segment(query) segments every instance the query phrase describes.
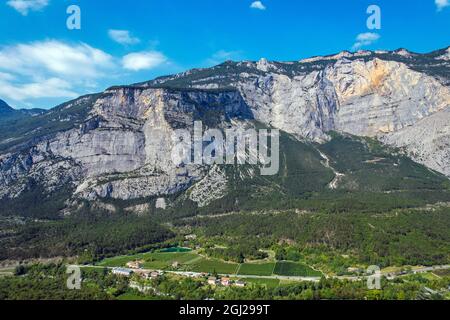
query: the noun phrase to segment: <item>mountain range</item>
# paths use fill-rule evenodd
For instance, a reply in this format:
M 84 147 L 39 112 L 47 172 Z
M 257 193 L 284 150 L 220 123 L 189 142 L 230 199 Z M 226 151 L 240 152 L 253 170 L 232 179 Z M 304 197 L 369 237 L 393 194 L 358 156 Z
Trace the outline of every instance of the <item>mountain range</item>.
M 86 95 L 46 111 L 38 110 L 31 111 L 15 110 L 0 100 L 0 212 L 5 215 L 52 217 L 66 215 L 86 207 L 116 212 L 120 210 L 140 214 L 154 212 L 156 202 L 164 198 L 168 209 L 182 211 L 186 214 L 265 208 L 343 207 L 350 202 L 362 210 L 368 210 L 376 203 L 394 203 L 398 206 L 411 206 L 450 200 L 450 47 L 425 54 L 414 53 L 407 50 L 342 52 L 336 55 L 315 57 L 293 62 L 258 61 L 226 62 L 211 68 L 197 69 L 132 85 L 111 87 L 101 93 Z M 208 128 L 275 128 L 281 130 L 280 147 L 280 172 L 270 177 L 258 176 L 255 165 L 177 165 L 171 160 L 172 133 L 179 128 L 191 129 L 198 119 Z
M 0 99 L 0 121 L 9 120 L 13 118 L 18 118 L 30 116 L 35 116 L 40 115 L 46 112 L 46 110 L 42 109 L 35 108 L 33 109 L 23 109 L 17 110 L 8 105 L 6 102 Z

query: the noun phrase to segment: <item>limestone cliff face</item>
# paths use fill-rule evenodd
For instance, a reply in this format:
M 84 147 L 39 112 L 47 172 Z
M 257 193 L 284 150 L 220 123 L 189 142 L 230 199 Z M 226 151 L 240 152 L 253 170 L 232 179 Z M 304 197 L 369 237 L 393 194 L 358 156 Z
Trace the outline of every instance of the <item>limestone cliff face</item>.
M 360 136 L 375 137 L 396 147 L 403 147 L 414 160 L 442 173 L 450 176 L 450 162 L 445 123 L 450 105 L 450 65 L 447 61 L 449 49 L 441 50 L 424 56 L 412 53 L 404 49 L 394 52 L 360 52 L 353 54 L 346 52 L 333 56 L 307 59 L 297 63 L 278 63 L 262 60 L 256 63 L 238 63 L 234 68 L 241 69 L 245 66 L 245 71 L 235 76 L 226 77 L 228 86 L 237 87 L 246 102 L 250 107 L 255 118 L 262 122 L 290 133 L 301 139 L 307 139 L 321 142 L 327 139 L 327 132 L 332 130 Z M 209 78 L 209 86 L 220 87 L 224 79 Z M 203 86 L 202 82 L 198 80 L 187 84 L 196 87 Z
M 249 81 L 245 79 L 239 81 L 236 85 L 246 102 L 251 108 L 254 116 L 257 120 L 302 138 L 321 141 L 326 137 L 326 132 L 335 128 L 335 120 L 338 109 L 338 99 L 332 83 L 324 75 L 324 71 L 315 71 L 306 75 L 296 76 L 292 78 L 287 75 L 272 73 L 258 77 Z
M 368 61 L 360 60 L 349 60 L 342 58 L 323 70 L 293 77 L 275 73 L 258 77 L 250 82 L 242 80 L 236 84 L 257 119 L 303 138 L 319 140 L 326 138 L 326 133 L 331 130 L 346 132 L 356 135 L 378 137 L 411 126 L 426 117 L 450 106 L 450 88 L 431 76 L 413 70 L 398 62 L 381 60 L 377 58 Z
M 363 51 L 353 54 L 348 52 L 326 57 L 317 57 L 289 63 L 270 62 L 263 59 L 257 62 L 230 62 L 208 69 L 199 69 L 127 87 L 112 88 L 97 96 L 83 110 L 82 117 L 78 108 L 90 99 L 83 97 L 45 115 L 54 116 L 47 126 L 57 128 L 68 122 L 74 124 L 38 137 L 31 132 L 29 138 L 11 136 L 0 142 L 11 146 L 0 151 L 0 198 L 14 198 L 38 185 L 48 192 L 70 185 L 73 198 L 95 199 L 104 198 L 130 199 L 171 194 L 190 189 L 190 197 L 203 206 L 211 199 L 220 198 L 221 194 L 206 194 L 211 185 L 217 185 L 220 192 L 226 192 L 226 177 L 218 168 L 194 165 L 178 166 L 173 163 L 171 157 L 173 131 L 179 128 L 192 129 L 194 120 L 202 120 L 209 127 L 224 127 L 236 122 L 254 119 L 265 124 L 288 132 L 300 139 L 322 142 L 328 140 L 328 133 L 333 130 L 361 136 L 375 137 L 388 144 L 402 148 L 415 160 L 450 177 L 450 86 L 449 48 L 425 55 L 414 54 L 404 50 L 393 52 L 375 52 Z M 73 121 L 73 113 L 78 115 L 77 122 Z M 74 110 L 69 117 L 61 115 Z M 42 127 L 36 127 L 36 132 L 42 131 Z
M 404 64 L 396 62 L 375 59 L 368 62 L 359 62 L 339 61 L 334 68 L 329 68 L 327 78 L 334 83 L 340 107 L 337 114 L 336 129 L 342 131 L 362 136 L 378 136 L 398 131 L 405 127 L 411 126 L 426 117 L 450 106 L 450 88 L 445 86 L 437 80 L 425 74 L 411 70 Z
M 447 108 L 422 119 L 412 126 L 408 126 L 398 131 L 392 132 L 379 138 L 384 142 L 391 145 L 404 148 L 410 157 L 419 163 L 423 164 L 429 168 L 442 173 L 450 177 L 450 108 Z
M 191 128 L 195 120 L 200 120 L 207 107 L 215 109 L 221 122 L 234 118 L 238 119 L 248 117 L 246 106 L 239 93 L 235 91 L 216 92 L 167 90 L 163 89 L 120 88 L 107 91 L 103 96 L 95 101 L 86 119 L 80 127 L 59 133 L 52 137 L 39 142 L 34 147 L 19 154 L 4 154 L 0 160 L 0 183 L 2 187 L 0 196 L 15 197 L 28 188 L 30 178 L 36 176 L 46 190 L 68 183 L 75 189 L 74 195 L 91 200 L 108 197 L 119 199 L 130 199 L 175 193 L 186 188 L 206 174 L 205 168 L 195 165 L 177 166 L 172 162 L 171 151 L 173 146 L 172 133 L 176 128 Z

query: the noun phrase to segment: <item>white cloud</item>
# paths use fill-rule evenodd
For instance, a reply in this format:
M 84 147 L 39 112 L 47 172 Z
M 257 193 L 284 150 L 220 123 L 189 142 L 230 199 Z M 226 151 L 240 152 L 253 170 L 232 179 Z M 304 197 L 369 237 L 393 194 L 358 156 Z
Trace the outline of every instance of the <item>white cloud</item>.
M 122 65 L 124 69 L 135 71 L 145 70 L 154 68 L 166 62 L 168 58 L 160 52 L 156 51 L 148 51 L 146 52 L 139 52 L 131 53 L 123 57 L 122 61 Z
M 356 42 L 354 44 L 352 48 L 353 50 L 357 50 L 364 46 L 366 46 L 370 45 L 376 41 L 381 37 L 380 35 L 376 33 L 372 33 L 368 32 L 369 33 L 363 33 L 359 34 L 356 38 Z
M 111 55 L 101 50 L 84 43 L 71 43 L 55 40 L 46 40 L 27 43 L 21 43 L 9 46 L 0 47 L 0 98 L 6 98 L 12 100 L 18 105 L 32 105 L 33 99 L 54 98 L 72 98 L 88 92 L 93 92 L 102 90 L 98 83 L 103 84 L 113 77 L 117 78 L 132 71 L 137 71 L 154 68 L 168 61 L 167 57 L 159 51 L 148 51 L 131 53 L 123 57 Z
M 102 75 L 105 70 L 114 67 L 113 57 L 101 50 L 92 47 L 83 43 L 73 45 L 58 41 L 52 40 L 35 42 L 27 44 L 20 44 L 0 49 L 0 69 L 8 70 L 23 75 L 32 76 L 42 74 L 47 74 L 59 76 L 67 76 L 77 78 L 96 78 Z
M 97 79 L 104 77 L 113 72 L 117 66 L 113 57 L 100 50 L 83 43 L 71 44 L 53 40 L 20 44 L 0 48 L 0 96 L 22 102 L 28 99 L 47 98 L 72 98 L 78 95 L 74 88 L 82 92 L 91 91 L 90 85 Z
M 80 95 L 72 90 L 72 84 L 64 80 L 57 78 L 51 78 L 40 81 L 22 84 L 12 84 L 1 79 L 0 80 L 0 96 L 8 98 L 17 101 L 23 101 L 28 99 L 49 98 L 74 98 Z
M 450 0 L 435 0 L 435 3 L 438 9 L 438 11 L 440 11 L 446 7 L 450 6 Z
M 131 45 L 136 44 L 140 42 L 140 39 L 136 37 L 132 37 L 129 31 L 125 30 L 120 30 L 110 29 L 108 32 L 109 37 L 116 42 L 123 45 Z
M 254 1 L 250 6 L 250 8 L 255 9 L 262 10 L 266 10 L 266 8 L 264 4 L 260 1 Z
M 49 0 L 10 0 L 6 3 L 20 13 L 25 16 L 28 15 L 29 11 L 37 11 L 41 10 L 46 7 L 49 3 Z
M 0 73 L 0 81 L 6 81 L 4 80 L 10 81 L 14 79 L 15 78 L 12 74 L 1 72 Z

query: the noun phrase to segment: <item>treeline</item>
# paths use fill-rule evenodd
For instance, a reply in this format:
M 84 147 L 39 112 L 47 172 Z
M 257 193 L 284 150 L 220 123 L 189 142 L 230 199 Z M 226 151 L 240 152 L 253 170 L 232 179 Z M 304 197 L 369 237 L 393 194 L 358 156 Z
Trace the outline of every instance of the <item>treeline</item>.
M 237 242 L 245 243 L 245 239 L 252 238 L 256 240 L 260 239 L 259 248 L 267 248 L 267 242 L 274 244 L 284 239 L 291 241 L 299 248 L 326 248 L 342 254 L 347 253 L 357 257 L 359 262 L 370 265 L 374 264 L 379 266 L 400 265 L 427 265 L 446 264 L 450 262 L 450 208 L 445 208 L 434 211 L 396 211 L 383 214 L 330 214 L 308 213 L 299 214 L 295 212 L 274 214 L 238 214 L 213 218 L 192 219 L 187 223 L 206 239 L 210 238 L 233 239 Z M 286 255 L 281 252 L 280 257 Z
M 151 281 L 151 285 L 159 294 L 159 298 L 170 299 L 199 300 L 211 299 L 220 300 L 245 300 L 249 301 L 260 300 L 412 300 L 421 299 L 425 287 L 435 290 L 436 294 L 426 296 L 427 299 L 443 299 L 447 288 L 450 284 L 450 279 L 447 277 L 435 280 L 430 280 L 420 275 L 412 275 L 405 278 L 388 281 L 384 278 L 381 279 L 381 290 L 368 290 L 366 280 L 354 281 L 322 278 L 318 283 L 310 282 L 300 282 L 288 284 L 271 285 L 247 283 L 245 288 L 231 287 L 217 289 L 191 278 L 178 278 L 162 277 Z
M 255 286 L 247 288 L 228 288 L 225 290 L 219 290 L 215 292 L 215 299 L 222 300 L 255 300 L 259 299 L 266 300 L 413 300 L 420 299 L 424 286 L 428 286 L 438 290 L 444 290 L 450 283 L 449 278 L 434 281 L 430 281 L 420 276 L 411 276 L 405 279 L 400 279 L 393 282 L 382 279 L 381 284 L 382 290 L 368 290 L 367 285 L 367 281 L 354 281 L 331 279 L 327 279 L 323 278 L 319 283 L 304 282 L 274 287 L 269 287 Z M 427 297 L 429 299 L 444 299 L 442 294 L 438 293 Z
M 222 248 L 212 247 L 214 248 L 206 248 L 205 251 L 206 254 L 211 257 L 233 262 L 242 263 L 246 260 L 255 260 L 264 259 L 268 257 L 267 253 L 259 250 L 257 246 L 245 242 L 241 242 L 243 243 L 236 244 L 230 247 Z
M 100 300 L 119 299 L 124 296 L 134 299 L 164 299 L 203 300 L 207 299 L 226 300 L 322 300 L 342 299 L 355 300 L 404 300 L 427 299 L 443 299 L 450 285 L 450 277 L 432 278 L 420 275 L 411 275 L 390 281 L 384 278 L 381 279 L 381 290 L 368 290 L 366 281 L 354 281 L 322 278 L 319 282 L 300 282 L 288 284 L 270 285 L 248 283 L 246 287 L 242 288 L 233 287 L 217 289 L 210 286 L 203 281 L 185 278 L 163 276 L 145 283 L 155 289 L 143 294 L 129 288 L 130 279 L 113 275 L 106 269 L 83 269 L 81 290 L 68 290 L 66 285 L 67 281 L 66 267 L 62 264 L 38 264 L 21 268 L 16 272 L 16 276 L 0 277 L 0 300 L 41 300 L 45 299 L 58 300 L 64 299 L 85 300 Z M 432 289 L 436 293 L 430 294 L 425 287 Z M 130 280 L 143 281 L 136 278 Z
M 140 217 L 133 215 L 119 215 L 88 214 L 72 216 L 58 221 L 30 222 L 23 225 L 16 226 L 13 233 L 0 239 L 0 260 L 7 259 L 20 259 L 79 255 L 81 262 L 92 262 L 107 256 L 122 253 L 145 246 L 166 241 L 175 236 L 170 230 L 154 222 L 147 217 Z
M 16 275 L 0 278 L 0 300 L 111 300 L 129 291 L 128 282 L 127 278 L 122 277 L 111 274 L 107 269 L 83 269 L 81 274 L 82 278 L 81 290 L 69 290 L 67 287 L 67 280 L 70 274 L 66 274 L 67 267 L 62 264 L 35 264 L 28 266 L 21 266 L 16 269 Z

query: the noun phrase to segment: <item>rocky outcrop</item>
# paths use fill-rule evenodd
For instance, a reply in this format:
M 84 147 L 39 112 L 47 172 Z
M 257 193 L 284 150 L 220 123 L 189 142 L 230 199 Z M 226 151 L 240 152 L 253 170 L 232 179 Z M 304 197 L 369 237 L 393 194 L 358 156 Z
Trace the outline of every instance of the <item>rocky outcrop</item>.
M 271 62 L 264 59 L 257 62 L 228 62 L 210 69 L 199 69 L 131 86 L 111 88 L 99 95 L 84 97 L 54 109 L 36 120 L 49 119 L 44 127 L 38 121 L 27 137 L 2 135 L 1 145 L 12 146 L 0 153 L 0 198 L 14 198 L 37 185 L 50 192 L 68 184 L 73 190 L 73 197 L 91 200 L 110 198 L 126 200 L 149 197 L 158 197 L 189 190 L 189 198 L 201 207 L 222 197 L 227 189 L 227 178 L 218 168 L 192 164 L 180 165 L 173 163 L 171 153 L 175 142 L 171 140 L 175 129 L 191 129 L 195 120 L 202 120 L 206 127 L 221 128 L 237 125 L 241 121 L 254 119 L 266 125 L 280 129 L 302 139 L 318 142 L 327 141 L 331 130 L 362 136 L 376 137 L 387 144 L 402 148 L 415 160 L 450 177 L 449 119 L 450 115 L 450 67 L 447 48 L 427 55 L 414 54 L 405 50 L 372 52 L 362 51 L 355 53 L 346 52 L 326 57 L 317 57 L 289 63 Z
M 327 77 L 334 84 L 338 99 L 339 108 L 336 119 L 336 130 L 350 133 L 355 135 L 375 137 L 398 131 L 408 126 L 412 126 L 425 117 L 442 110 L 450 106 L 450 88 L 445 86 L 435 79 L 427 75 L 410 69 L 404 64 L 392 61 L 386 61 L 375 59 L 367 62 L 359 61 L 338 61 L 334 67 L 327 70 Z
M 189 196 L 190 200 L 194 201 L 200 207 L 204 207 L 206 206 L 215 200 L 223 198 L 226 193 L 227 185 L 227 178 L 225 172 L 217 166 L 213 166 L 206 176 L 199 183 L 195 184 L 189 192 Z
M 308 74 L 292 78 L 282 74 L 269 74 L 252 79 L 239 81 L 236 85 L 246 102 L 251 108 L 255 119 L 274 127 L 295 135 L 300 138 L 304 138 L 319 141 L 323 140 L 326 136 L 326 132 L 335 128 L 334 122 L 338 108 L 338 100 L 333 85 L 324 75 L 324 71 L 314 71 Z
M 76 188 L 75 196 L 90 200 L 101 198 L 113 198 L 126 200 L 175 193 L 187 188 L 204 175 L 202 167 L 198 165 L 180 166 L 172 162 L 171 151 L 173 146 L 172 135 L 175 129 L 184 128 L 192 128 L 194 121 L 202 119 L 205 113 L 214 111 L 214 117 L 207 115 L 206 121 L 226 122 L 234 118 L 238 119 L 250 116 L 239 93 L 235 91 L 211 92 L 196 90 L 181 90 L 128 88 L 115 88 L 108 91 L 96 101 L 81 127 L 58 133 L 49 139 L 45 139 L 22 155 L 12 154 L 2 156 L 0 166 L 0 182 L 2 186 L 0 196 L 16 197 L 25 189 L 29 179 L 39 173 L 42 177 L 41 181 L 46 190 L 55 186 L 70 183 Z M 60 171 L 65 176 L 59 177 Z
M 390 145 L 403 148 L 412 159 L 419 163 L 423 164 L 429 168 L 442 173 L 450 177 L 450 107 L 443 110 L 421 120 L 413 126 L 409 126 L 381 137 L 382 141 Z
M 256 119 L 300 137 L 319 141 L 324 139 L 328 131 L 334 130 L 350 133 L 355 135 L 376 137 L 400 130 L 405 127 L 411 126 L 426 117 L 450 106 L 450 88 L 429 75 L 415 71 L 398 62 L 381 60 L 377 58 L 368 61 L 360 60 L 347 60 L 345 56 L 321 71 L 314 71 L 305 75 L 291 77 L 281 74 L 271 74 L 257 77 L 249 81 L 240 81 L 237 85 L 247 103 L 251 107 Z
M 446 142 L 446 127 L 445 120 L 450 104 L 450 64 L 445 61 L 450 49 L 442 50 L 426 55 L 415 54 L 403 49 L 392 52 L 359 52 L 352 54 L 348 52 L 326 57 L 317 57 L 303 60 L 296 64 L 270 62 L 263 60 L 256 63 L 237 63 L 234 67 L 238 70 L 246 68 L 238 77 L 228 75 L 218 80 L 210 77 L 209 81 L 217 87 L 223 85 L 237 87 L 257 120 L 290 133 L 301 139 L 307 139 L 319 142 L 327 140 L 329 130 L 353 134 L 353 135 L 374 137 L 394 146 L 401 147 L 418 162 L 449 176 L 450 161 L 448 157 L 449 149 Z M 184 84 L 195 87 L 201 82 L 196 75 L 196 82 Z M 171 84 L 172 79 L 166 79 L 167 83 Z M 422 137 L 420 141 L 415 138 Z M 231 67 L 226 65 L 227 70 Z

